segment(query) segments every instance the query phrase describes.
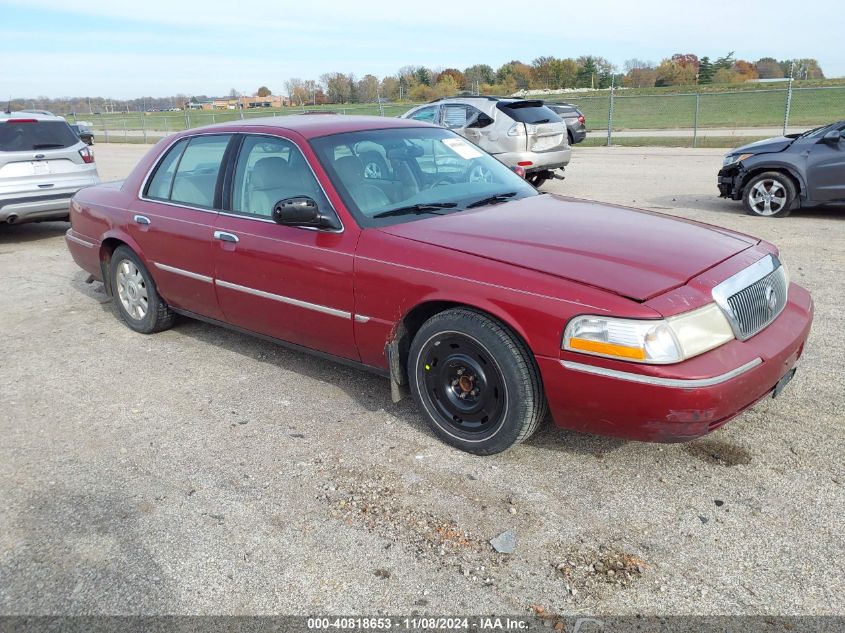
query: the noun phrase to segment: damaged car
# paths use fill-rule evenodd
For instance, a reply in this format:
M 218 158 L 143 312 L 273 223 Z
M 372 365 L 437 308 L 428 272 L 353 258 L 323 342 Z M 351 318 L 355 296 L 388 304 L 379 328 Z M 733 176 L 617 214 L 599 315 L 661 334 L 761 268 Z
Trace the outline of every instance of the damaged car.
M 572 153 L 568 127 L 564 119 L 540 100 L 533 100 L 484 96 L 445 98 L 414 108 L 402 115 L 402 118 L 435 123 L 453 131 L 468 139 L 506 165 L 525 175 L 526 180 L 538 188 L 551 178 L 563 179 L 565 167 L 569 164 Z
M 766 217 L 786 217 L 793 209 L 830 204 L 845 204 L 845 120 L 810 130 L 801 134 L 792 134 L 763 140 L 734 149 L 724 157 L 723 165 L 718 174 L 718 187 L 721 197 L 742 201 L 747 214 Z
M 410 392 L 433 433 L 446 442 L 474 454 L 494 454 L 528 439 L 549 412 L 559 427 L 645 441 L 684 441 L 712 432 L 763 398 L 780 394 L 792 377 L 810 331 L 813 309 L 809 292 L 792 282 L 775 245 L 748 235 L 661 214 L 541 193 L 502 163 L 450 130 L 413 120 L 317 115 L 243 120 L 183 131 L 155 145 L 124 181 L 84 189 L 73 198 L 67 245 L 76 263 L 104 285 L 118 319 L 141 335 L 172 328 L 180 316 L 201 319 L 383 375 L 395 400 Z M 371 156 L 381 156 L 391 168 L 377 176 L 365 170 Z M 127 343 L 131 348 L 114 350 L 143 363 L 146 344 Z

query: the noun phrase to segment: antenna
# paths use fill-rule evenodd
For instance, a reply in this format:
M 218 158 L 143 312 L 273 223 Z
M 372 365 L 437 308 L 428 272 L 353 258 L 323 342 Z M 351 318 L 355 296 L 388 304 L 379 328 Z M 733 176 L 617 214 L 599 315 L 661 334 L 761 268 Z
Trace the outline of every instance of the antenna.
M 7 106 L 5 112 L 5 114 L 11 114 L 11 103 L 12 99 L 11 95 L 10 95 Z

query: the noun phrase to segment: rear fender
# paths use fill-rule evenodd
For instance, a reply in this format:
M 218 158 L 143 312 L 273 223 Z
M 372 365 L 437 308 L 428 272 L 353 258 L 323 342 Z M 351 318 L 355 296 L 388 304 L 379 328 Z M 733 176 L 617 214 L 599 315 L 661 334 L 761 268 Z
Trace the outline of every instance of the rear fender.
M 113 228 L 103 234 L 100 249 L 100 262 L 103 282 L 107 293 L 111 296 L 110 277 L 108 273 L 112 253 L 114 249 L 109 247 L 116 240 L 126 245 L 139 257 L 149 272 L 151 267 L 143 252 L 137 242 L 126 232 L 118 228 Z

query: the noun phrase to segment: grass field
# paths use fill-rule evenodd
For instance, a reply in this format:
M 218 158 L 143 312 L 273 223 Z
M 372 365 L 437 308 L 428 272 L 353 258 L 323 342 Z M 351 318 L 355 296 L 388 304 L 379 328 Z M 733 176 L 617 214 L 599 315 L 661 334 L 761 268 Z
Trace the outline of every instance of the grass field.
M 633 94 L 624 91 L 614 97 L 613 130 L 653 129 L 657 130 L 692 129 L 697 124 L 699 129 L 728 129 L 783 126 L 787 91 L 782 89 L 746 90 L 719 93 L 703 92 L 697 94 Z M 133 142 L 135 138 L 152 140 L 177 131 L 209 124 L 249 118 L 298 115 L 303 112 L 328 111 L 346 114 L 398 116 L 412 107 L 411 103 L 381 105 L 373 104 L 326 105 L 313 107 L 239 111 L 233 110 L 78 115 L 77 119 L 90 122 L 100 140 L 120 141 Z M 794 89 L 789 124 L 793 128 L 806 128 L 845 118 L 845 86 Z M 545 97 L 550 101 L 567 101 L 577 104 L 586 116 L 588 128 L 592 130 L 608 129 L 609 92 L 585 95 L 568 94 Z M 674 139 L 649 138 L 650 144 L 676 146 Z M 706 143 L 726 142 L 733 146 L 736 139 L 718 140 L 712 137 Z M 624 144 L 644 145 L 643 137 L 635 141 L 627 139 Z M 678 141 L 679 147 L 686 141 Z
M 696 103 L 698 99 L 698 128 L 761 127 L 783 125 L 786 102 L 786 90 L 768 90 L 764 91 L 741 91 L 730 93 L 707 93 L 683 95 L 618 95 L 614 101 L 613 129 L 681 129 L 694 127 L 696 116 Z M 845 87 L 802 89 L 794 91 L 789 122 L 791 126 L 812 126 L 845 118 Z M 605 94 L 601 96 L 564 97 L 580 106 L 591 129 L 607 129 L 609 96 Z

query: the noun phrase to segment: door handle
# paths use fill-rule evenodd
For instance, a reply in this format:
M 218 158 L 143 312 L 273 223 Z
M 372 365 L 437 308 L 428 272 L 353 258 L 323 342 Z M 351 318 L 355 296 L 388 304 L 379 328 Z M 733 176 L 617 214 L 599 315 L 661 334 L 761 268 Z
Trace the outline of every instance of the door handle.
M 225 242 L 238 243 L 239 239 L 235 234 L 230 233 L 222 231 L 214 231 L 214 238 Z
M 147 225 L 147 226 L 151 224 L 151 222 L 149 218 L 145 216 L 136 214 L 133 219 L 137 224 L 142 225 Z

